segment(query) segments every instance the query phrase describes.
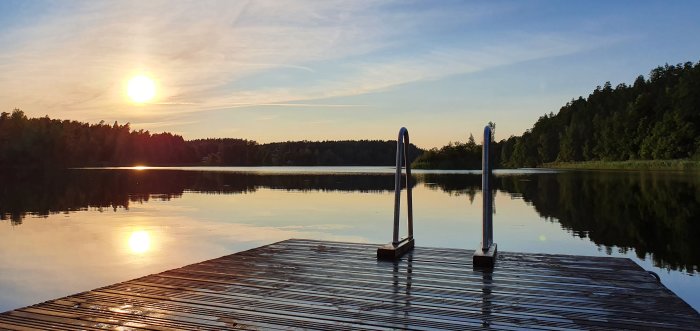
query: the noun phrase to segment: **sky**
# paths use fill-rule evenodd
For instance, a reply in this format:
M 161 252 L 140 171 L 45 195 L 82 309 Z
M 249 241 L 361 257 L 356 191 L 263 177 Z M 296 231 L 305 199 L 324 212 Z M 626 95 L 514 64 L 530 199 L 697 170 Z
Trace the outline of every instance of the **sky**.
M 0 112 L 21 108 L 27 115 L 91 122 L 130 123 L 131 128 L 179 134 L 188 139 L 215 137 L 245 138 L 262 142 L 300 140 L 395 139 L 400 127 L 408 127 L 412 143 L 424 148 L 439 147 L 452 141 L 466 141 L 471 132 L 477 138 L 488 121 L 496 122 L 496 140 L 522 134 L 543 114 L 555 112 L 569 100 L 588 95 L 597 85 L 627 83 L 661 65 L 700 61 L 700 2 L 694 1 L 297 1 L 274 0 L 238 1 L 48 1 L 2 0 L 0 10 Z M 127 95 L 127 81 L 137 75 L 146 75 L 156 82 L 155 98 L 143 104 L 133 102 Z

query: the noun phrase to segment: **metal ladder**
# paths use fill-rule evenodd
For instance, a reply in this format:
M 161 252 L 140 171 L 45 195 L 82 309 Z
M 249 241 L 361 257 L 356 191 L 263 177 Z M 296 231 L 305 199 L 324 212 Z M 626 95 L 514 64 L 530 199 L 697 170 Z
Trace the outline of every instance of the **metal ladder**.
M 397 142 L 395 184 L 393 238 L 391 243 L 381 246 L 377 250 L 377 258 L 381 260 L 395 260 L 414 248 L 415 244 L 413 233 L 413 220 L 411 178 L 410 163 L 407 156 L 410 143 L 408 131 L 404 126 L 399 131 Z M 497 256 L 497 246 L 493 241 L 493 222 L 492 218 L 493 206 L 491 191 L 491 176 L 493 166 L 491 156 L 492 129 L 488 125 L 484 129 L 484 142 L 482 148 L 482 185 L 483 203 L 482 226 L 482 241 L 480 246 L 473 255 L 473 267 L 493 267 Z M 405 164 L 406 174 L 407 203 L 408 213 L 408 236 L 400 240 L 399 235 L 400 203 L 401 191 L 402 163 Z
M 408 251 L 414 248 L 415 243 L 413 236 L 413 217 L 412 200 L 410 163 L 407 156 L 410 143 L 408 130 L 403 126 L 399 131 L 397 142 L 396 162 L 395 183 L 394 217 L 393 232 L 393 239 L 391 243 L 382 246 L 377 249 L 377 258 L 384 260 L 394 260 L 399 258 Z M 402 239 L 399 238 L 400 210 L 401 191 L 402 163 L 405 163 L 406 175 L 407 203 L 408 215 L 408 236 Z

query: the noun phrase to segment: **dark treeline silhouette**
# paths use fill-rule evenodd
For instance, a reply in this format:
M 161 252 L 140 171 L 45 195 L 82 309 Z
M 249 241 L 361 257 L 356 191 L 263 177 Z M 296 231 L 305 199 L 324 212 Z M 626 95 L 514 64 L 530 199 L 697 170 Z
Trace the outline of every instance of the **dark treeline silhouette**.
M 676 65 L 666 65 L 652 70 L 647 79 L 640 75 L 631 85 L 623 83 L 613 88 L 609 82 L 599 86 L 586 98 L 573 99 L 561 108 L 557 114 L 549 113 L 539 118 L 536 123 L 521 136 L 512 136 L 493 145 L 494 161 L 497 167 L 507 168 L 522 167 L 532 167 L 552 162 L 646 160 L 662 160 L 692 158 L 700 160 L 700 63 L 688 62 Z M 444 147 L 426 152 L 416 163 L 416 167 L 479 169 L 481 147 L 471 139 L 466 143 L 452 143 Z
M 647 79 L 639 75 L 632 85 L 620 84 L 613 88 L 609 82 L 597 87 L 585 100 L 582 96 L 566 104 L 556 115 L 552 114 L 542 116 L 532 128 L 519 137 L 512 137 L 502 142 L 500 157 L 501 164 L 513 167 L 534 166 L 544 163 L 558 161 L 564 162 L 597 160 L 610 161 L 670 159 L 700 157 L 700 63 L 689 63 L 662 66 L 652 70 Z
M 15 109 L 11 114 L 3 111 L 0 115 L 0 167 L 64 167 L 151 164 L 174 164 L 193 160 L 195 156 L 182 137 L 168 133 L 152 134 L 147 131 L 132 131 L 128 124 L 120 125 L 116 122 L 112 125 L 108 125 L 103 122 L 96 124 L 91 124 L 74 121 L 51 119 L 47 117 L 37 118 L 29 118 L 20 110 Z
M 542 116 L 532 128 L 519 137 L 512 137 L 501 142 L 500 161 L 503 165 L 512 167 L 533 166 L 556 161 L 564 162 L 598 160 L 608 161 L 674 159 L 700 157 L 700 64 L 688 63 L 658 67 L 651 71 L 647 79 L 640 75 L 632 85 L 620 84 L 613 88 L 609 82 L 597 87 L 587 98 L 580 97 L 564 105 L 556 115 L 552 114 Z
M 391 141 L 366 140 L 356 141 L 329 141 L 317 142 L 305 141 L 259 144 L 254 141 L 239 139 L 202 139 L 186 141 L 180 136 L 169 133 L 152 134 L 144 130 L 133 131 L 128 124 L 91 124 L 74 121 L 51 119 L 47 117 L 29 118 L 20 110 L 15 110 L 11 113 L 4 112 L 0 114 L 0 167 L 76 167 L 99 166 L 167 165 L 268 166 L 336 166 L 341 165 L 378 166 L 395 164 L 396 143 Z M 409 148 L 409 157 L 414 158 L 423 152 L 412 144 Z
M 496 167 L 531 167 L 551 162 L 640 160 L 700 158 L 700 64 L 689 63 L 662 66 L 652 70 L 647 79 L 640 75 L 632 85 L 620 84 L 614 88 L 608 82 L 598 87 L 586 98 L 574 99 L 561 108 L 556 115 L 552 113 L 543 116 L 520 137 L 513 136 L 493 144 L 494 159 Z M 180 136 L 169 133 L 152 134 L 144 130 L 132 131 L 128 124 L 92 124 L 47 118 L 27 118 L 21 110 L 0 113 L 0 167 L 17 166 L 56 166 L 60 167 L 153 165 L 284 166 L 354 165 L 373 166 L 394 164 L 395 142 L 370 140 L 309 142 L 304 141 L 261 144 L 245 139 L 202 139 L 186 141 Z M 415 159 L 414 168 L 479 169 L 481 160 L 481 146 L 471 137 L 466 143 L 457 142 L 425 152 L 411 144 L 408 158 Z
M 417 169 L 481 169 L 482 157 L 482 145 L 476 143 L 474 136 L 470 134 L 467 142 L 451 142 L 447 145 L 439 149 L 435 148 L 426 151 L 420 155 L 413 161 L 412 166 Z M 498 157 L 500 154 L 500 147 L 495 141 L 492 145 L 491 157 Z M 490 126 L 492 131 L 491 139 L 492 143 L 495 135 L 496 124 L 490 121 L 487 126 Z
M 495 189 L 530 203 L 540 216 L 561 225 L 575 236 L 589 239 L 607 250 L 634 250 L 639 257 L 649 255 L 657 266 L 695 273 L 700 266 L 700 225 L 696 220 L 700 212 L 700 177 L 679 173 L 605 173 L 565 172 L 561 173 L 522 175 L 496 175 L 493 182 Z M 390 174 L 351 174 L 343 175 L 269 174 L 156 170 L 137 171 L 121 170 L 63 170 L 51 171 L 1 172 L 0 180 L 0 219 L 19 225 L 27 215 L 38 216 L 91 209 L 103 211 L 129 208 L 130 204 L 147 202 L 152 199 L 167 200 L 180 197 L 185 192 L 198 192 L 208 194 L 228 194 L 249 193 L 264 188 L 298 191 L 324 191 L 393 192 L 395 178 Z M 415 174 L 411 185 L 422 185 L 473 201 L 480 190 L 481 180 L 479 175 L 452 174 Z
M 434 148 L 427 151 L 420 156 L 412 163 L 412 167 L 418 169 L 481 169 L 481 163 L 482 146 L 476 144 L 472 134 L 466 143 L 458 142 L 451 142 L 447 145 L 440 148 L 441 149 Z
M 294 141 L 259 144 L 253 141 L 238 139 L 199 139 L 186 142 L 196 156 L 191 162 L 210 165 L 249 166 L 384 166 L 395 165 L 396 141 L 365 140 L 353 141 Z M 424 151 L 411 144 L 409 148 L 409 158 L 414 159 Z

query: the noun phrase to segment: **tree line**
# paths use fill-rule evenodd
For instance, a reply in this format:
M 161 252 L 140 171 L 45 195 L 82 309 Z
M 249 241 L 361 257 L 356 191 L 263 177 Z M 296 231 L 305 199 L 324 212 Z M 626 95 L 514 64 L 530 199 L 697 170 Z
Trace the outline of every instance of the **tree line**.
M 121 125 L 115 121 L 111 126 L 103 122 L 92 124 L 75 121 L 50 119 L 49 117 L 29 118 L 18 108 L 11 113 L 1 112 L 0 117 L 0 167 L 75 167 L 153 165 L 204 165 L 227 166 L 337 166 L 342 165 L 379 166 L 395 164 L 396 142 L 375 140 L 345 141 L 292 141 L 261 144 L 251 140 L 239 139 L 199 139 L 187 141 L 180 136 L 165 132 L 152 134 L 148 131 L 131 129 L 128 123 Z M 424 151 L 413 145 L 409 145 L 409 158 L 414 159 Z
M 700 63 L 687 63 L 661 66 L 652 70 L 647 78 L 641 75 L 630 85 L 623 83 L 613 88 L 609 82 L 597 87 L 587 98 L 572 99 L 555 114 L 551 112 L 540 117 L 532 127 L 519 136 L 513 136 L 494 143 L 492 149 L 495 167 L 533 167 L 552 162 L 650 160 L 691 158 L 700 160 Z M 201 139 L 186 141 L 179 135 L 131 130 L 129 124 L 91 124 L 75 121 L 51 119 L 47 117 L 29 118 L 17 108 L 12 113 L 2 112 L 0 116 L 0 167 L 17 166 L 56 166 L 60 167 L 154 165 L 280 166 L 329 166 L 346 165 L 373 166 L 394 165 L 396 142 L 373 140 L 347 141 L 292 141 L 262 144 L 246 139 Z M 409 159 L 415 159 L 414 168 L 479 169 L 481 162 L 481 146 L 471 137 L 466 143 L 457 142 L 425 151 L 412 144 L 409 148 Z
M 482 158 L 482 146 L 477 144 L 471 133 L 466 143 L 458 142 L 451 142 L 439 149 L 435 148 L 429 150 L 422 154 L 412 162 L 412 167 L 418 169 L 480 169 Z
M 541 116 L 531 129 L 526 130 L 521 136 L 513 136 L 493 144 L 493 156 L 496 166 L 506 168 L 533 167 L 552 162 L 649 160 L 700 159 L 700 63 L 688 63 L 660 66 L 652 70 L 647 78 L 641 75 L 630 85 L 623 83 L 613 88 L 610 82 L 598 87 L 586 98 L 573 99 L 562 107 L 557 114 L 551 113 Z M 458 168 L 480 169 L 480 147 L 471 139 L 465 143 L 452 143 L 439 149 L 435 148 L 426 152 L 415 164 L 419 167 Z
M 688 63 L 661 66 L 652 70 L 647 79 L 640 75 L 631 86 L 623 83 L 613 88 L 609 82 L 597 87 L 587 98 L 580 97 L 569 102 L 561 108 L 556 115 L 550 113 L 539 118 L 532 128 L 519 137 L 512 137 L 502 142 L 500 158 L 504 165 L 514 167 L 539 165 L 544 163 L 598 160 L 607 161 L 675 159 L 700 157 L 700 63 Z

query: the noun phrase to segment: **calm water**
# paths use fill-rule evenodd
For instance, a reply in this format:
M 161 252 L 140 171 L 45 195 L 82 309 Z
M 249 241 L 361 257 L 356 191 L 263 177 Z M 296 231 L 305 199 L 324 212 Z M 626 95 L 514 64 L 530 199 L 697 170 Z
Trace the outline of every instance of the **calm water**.
M 384 243 L 390 241 L 393 212 L 393 177 L 391 168 L 182 168 L 174 169 L 88 169 L 41 173 L 1 173 L 0 181 L 0 311 L 7 310 L 158 272 L 289 238 L 307 238 L 359 242 Z M 666 286 L 700 311 L 700 279 L 697 275 L 700 263 L 700 174 L 645 172 L 565 172 L 524 170 L 520 171 L 497 171 L 495 181 L 494 236 L 500 250 L 565 254 L 621 256 L 631 258 L 646 269 L 657 272 Z M 415 232 L 418 245 L 475 249 L 480 242 L 481 198 L 479 172 L 434 172 L 415 173 L 414 196 Z

